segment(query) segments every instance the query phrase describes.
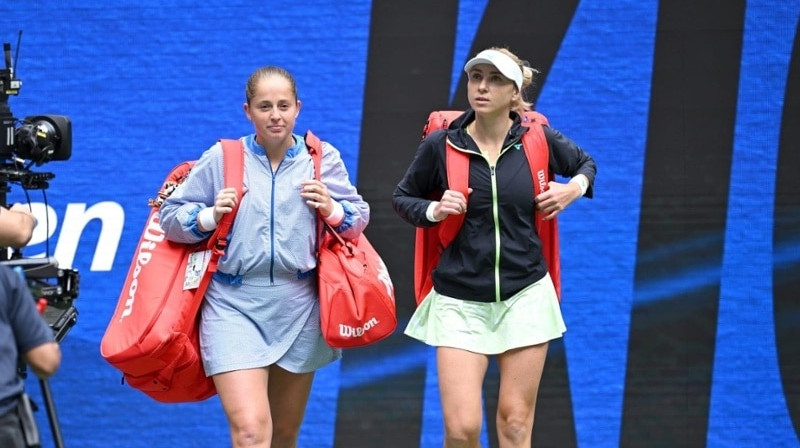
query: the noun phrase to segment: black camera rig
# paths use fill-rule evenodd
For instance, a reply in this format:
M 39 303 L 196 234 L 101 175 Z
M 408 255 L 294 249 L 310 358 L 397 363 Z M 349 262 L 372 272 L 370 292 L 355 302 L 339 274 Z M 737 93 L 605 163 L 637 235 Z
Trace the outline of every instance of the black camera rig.
M 51 161 L 68 160 L 71 155 L 71 123 L 68 117 L 60 115 L 33 115 L 20 121 L 13 117 L 7 101 L 11 95 L 18 95 L 23 82 L 16 77 L 11 55 L 11 44 L 6 42 L 4 46 L 5 69 L 0 69 L 0 132 L 5 137 L 0 140 L 0 205 L 7 208 L 6 193 L 10 190 L 9 183 L 18 184 L 25 190 L 43 190 L 49 188 L 49 181 L 55 177 L 53 173 L 31 171 L 30 167 L 34 164 L 38 166 Z M 54 310 L 69 310 L 72 300 L 77 299 L 79 277 L 77 271 L 70 269 L 60 269 L 55 258 L 24 258 L 18 251 L 10 258 L 7 249 L 1 249 L 0 254 L 0 263 L 22 268 L 34 298 L 48 302 L 45 317 L 57 332 L 64 329 L 65 322 L 60 317 L 54 316 Z
M 15 76 L 10 43 L 4 43 L 5 68 L 0 70 L 0 138 L 0 206 L 7 207 L 7 194 L 10 190 L 9 183 L 19 184 L 24 190 L 46 190 L 49 186 L 49 181 L 55 177 L 53 173 L 30 171 L 32 165 L 40 166 L 51 161 L 68 160 L 71 155 L 71 123 L 68 117 L 60 115 L 31 115 L 22 120 L 15 119 L 8 105 L 9 96 L 18 94 L 23 82 Z M 45 320 L 53 330 L 56 341 L 60 343 L 77 321 L 78 310 L 72 305 L 79 293 L 79 276 L 77 270 L 60 268 L 56 259 L 52 257 L 41 258 L 25 258 L 18 249 L 9 256 L 9 248 L 0 247 L 0 264 L 8 265 L 22 274 Z M 39 379 L 56 448 L 64 447 L 48 381 L 44 379 Z
M 26 280 L 28 287 L 37 303 L 44 318 L 54 331 L 56 340 L 60 342 L 75 323 L 77 319 L 77 311 L 73 305 L 73 301 L 78 297 L 79 289 L 79 274 L 77 270 L 58 268 L 58 261 L 53 257 L 46 258 L 14 258 L 7 260 L 0 260 L 0 265 L 5 265 L 21 272 Z

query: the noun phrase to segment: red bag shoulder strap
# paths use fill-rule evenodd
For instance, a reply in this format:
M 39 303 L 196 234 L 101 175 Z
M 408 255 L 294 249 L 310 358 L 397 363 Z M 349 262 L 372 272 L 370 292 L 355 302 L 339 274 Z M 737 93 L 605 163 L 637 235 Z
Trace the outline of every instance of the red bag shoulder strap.
M 209 242 L 209 248 L 222 252 L 227 244 L 227 236 L 231 228 L 242 197 L 244 170 L 244 148 L 242 140 L 220 139 L 223 151 L 223 165 L 225 184 L 226 187 L 234 187 L 237 192 L 237 204 L 233 211 L 224 215 L 218 224 L 217 228 Z
M 448 189 L 462 192 L 468 203 L 469 154 L 465 153 L 454 148 L 447 139 L 446 143 L 445 160 Z M 438 254 L 452 242 L 463 224 L 465 216 L 461 215 L 450 215 L 434 227 L 438 235 L 437 248 Z M 459 117 L 464 111 L 452 110 L 438 110 L 430 113 L 423 131 L 423 139 L 435 130 L 447 128 L 451 122 Z
M 549 161 L 549 152 L 545 135 L 541 125 L 543 123 L 538 119 L 532 119 L 527 124 L 528 130 L 523 134 L 521 139 L 531 172 L 534 185 L 534 194 L 535 196 L 547 190 L 547 182 L 551 181 L 552 176 L 548 169 Z M 531 117 L 526 112 L 526 118 Z
M 314 167 L 314 178 L 317 180 L 321 180 L 322 141 L 318 137 L 309 130 L 308 130 L 304 137 L 305 142 L 310 155 L 311 155 Z M 324 227 L 324 223 L 319 211 L 317 210 L 316 214 L 317 216 L 316 222 L 317 232 L 317 242 L 321 241 L 322 233 Z
M 305 135 L 304 139 L 309 152 L 312 157 L 314 165 L 315 179 L 320 180 L 321 178 L 321 169 L 322 147 L 322 143 L 320 139 L 314 134 L 309 130 L 308 130 Z
M 469 154 L 458 150 L 453 147 L 448 140 L 446 143 L 445 161 L 448 184 L 450 190 L 460 191 L 466 199 L 466 205 L 469 202 L 468 185 L 470 159 Z M 465 214 L 460 214 L 456 215 L 450 215 L 438 224 L 439 239 L 442 249 L 448 246 L 454 239 L 463 224 L 465 218 Z
M 237 197 L 241 197 L 243 184 L 244 170 L 244 146 L 242 140 L 220 139 L 223 151 L 223 165 L 225 185 L 236 188 L 237 192 Z
M 549 169 L 549 150 L 542 126 L 548 124 L 547 117 L 535 111 L 526 111 L 523 122 L 529 129 L 522 135 L 522 141 L 530 169 L 534 187 L 534 197 L 548 189 L 548 182 L 554 179 L 554 175 Z M 547 263 L 548 271 L 553 282 L 558 297 L 561 298 L 560 256 L 559 251 L 558 228 L 557 218 L 545 221 L 540 214 L 534 212 L 534 221 L 538 235 L 542 243 L 542 251 Z
M 414 291 L 417 305 L 421 302 L 432 288 L 431 274 L 438 263 L 440 255 L 444 248 L 452 242 L 463 222 L 463 215 L 451 216 L 431 227 L 418 227 L 415 231 L 414 274 Z M 469 156 L 454 149 L 448 145 L 445 152 L 446 168 L 448 179 L 448 188 L 461 190 L 467 198 L 469 160 Z M 439 129 L 444 129 L 463 112 L 453 110 L 431 111 L 423 129 L 422 140 L 431 133 Z

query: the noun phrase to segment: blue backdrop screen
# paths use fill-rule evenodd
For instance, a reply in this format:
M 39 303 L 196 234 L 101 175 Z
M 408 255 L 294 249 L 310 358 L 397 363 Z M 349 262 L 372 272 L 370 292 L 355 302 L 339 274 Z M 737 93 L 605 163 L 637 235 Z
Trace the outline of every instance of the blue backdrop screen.
M 219 138 L 235 138 L 253 131 L 242 110 L 245 80 L 260 65 L 281 65 L 295 74 L 302 106 L 297 131 L 311 130 L 340 149 L 353 180 L 374 210 L 367 234 L 385 258 L 397 290 L 400 329 L 413 311 L 412 264 L 413 230 L 391 210 L 391 192 L 413 156 L 429 111 L 466 106 L 463 64 L 474 52 L 491 45 L 507 46 L 543 72 L 534 95 L 539 112 L 596 158 L 598 169 L 594 200 L 580 200 L 561 215 L 563 310 L 569 331 L 551 346 L 537 410 L 536 439 L 541 446 L 615 447 L 620 446 L 800 446 L 800 302 L 796 293 L 800 275 L 800 130 L 800 60 L 798 30 L 800 0 L 719 2 L 466 0 L 387 2 L 120 1 L 111 3 L 42 0 L 24 8 L 10 1 L 0 5 L 0 40 L 11 43 L 15 74 L 23 86 L 7 102 L 15 118 L 45 114 L 68 115 L 72 125 L 72 157 L 29 169 L 54 175 L 46 189 L 27 189 L 15 182 L 7 183 L 6 203 L 31 203 L 40 223 L 24 257 L 54 256 L 62 267 L 79 271 L 78 321 L 62 342 L 63 365 L 49 383 L 66 445 L 88 447 L 229 446 L 227 423 L 217 398 L 190 404 L 160 404 L 122 383 L 120 374 L 100 357 L 99 344 L 112 313 L 153 198 L 167 172 L 180 161 L 195 159 Z M 346 351 L 343 360 L 317 372 L 299 446 L 441 447 L 442 431 L 433 351 L 398 333 L 369 348 Z M 41 407 L 37 415 L 45 447 L 52 437 L 39 383 L 29 377 L 27 387 Z M 496 369 L 490 368 L 485 391 L 487 416 L 496 410 Z M 495 446 L 493 417 L 484 424 L 483 446 Z

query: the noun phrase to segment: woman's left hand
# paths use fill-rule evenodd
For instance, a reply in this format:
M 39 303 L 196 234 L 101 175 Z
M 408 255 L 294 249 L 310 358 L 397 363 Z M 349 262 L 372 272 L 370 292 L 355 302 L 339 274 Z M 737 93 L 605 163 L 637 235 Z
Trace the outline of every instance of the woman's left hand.
M 543 219 L 549 220 L 554 218 L 570 204 L 581 196 L 581 189 L 579 185 L 575 183 L 562 183 L 551 181 L 548 184 L 548 190 L 538 195 L 535 199 L 537 211 L 545 215 Z
M 334 212 L 334 204 L 325 184 L 317 180 L 307 180 L 302 182 L 301 195 L 309 206 L 313 208 L 318 209 L 323 217 L 328 217 Z

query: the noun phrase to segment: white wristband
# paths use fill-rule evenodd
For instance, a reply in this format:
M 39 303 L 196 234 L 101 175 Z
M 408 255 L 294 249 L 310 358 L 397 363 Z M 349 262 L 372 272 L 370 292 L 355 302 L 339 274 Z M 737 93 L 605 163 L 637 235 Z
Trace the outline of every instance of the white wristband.
M 434 211 L 437 204 L 439 204 L 439 201 L 432 201 L 426 210 L 426 218 L 430 221 L 434 222 L 438 222 L 441 220 L 437 220 L 434 215 Z
M 577 182 L 581 190 L 581 196 L 585 196 L 587 189 L 588 191 L 588 182 L 585 176 L 583 175 L 577 175 L 577 176 L 571 179 L 570 182 Z
M 212 205 L 211 207 L 207 207 L 200 211 L 197 215 L 197 223 L 200 230 L 206 232 L 215 230 L 218 224 L 214 218 L 214 208 Z
M 343 207 L 339 202 L 333 200 L 334 208 L 332 213 L 328 216 L 324 218 L 325 222 L 334 227 L 338 226 L 343 220 L 345 215 Z

